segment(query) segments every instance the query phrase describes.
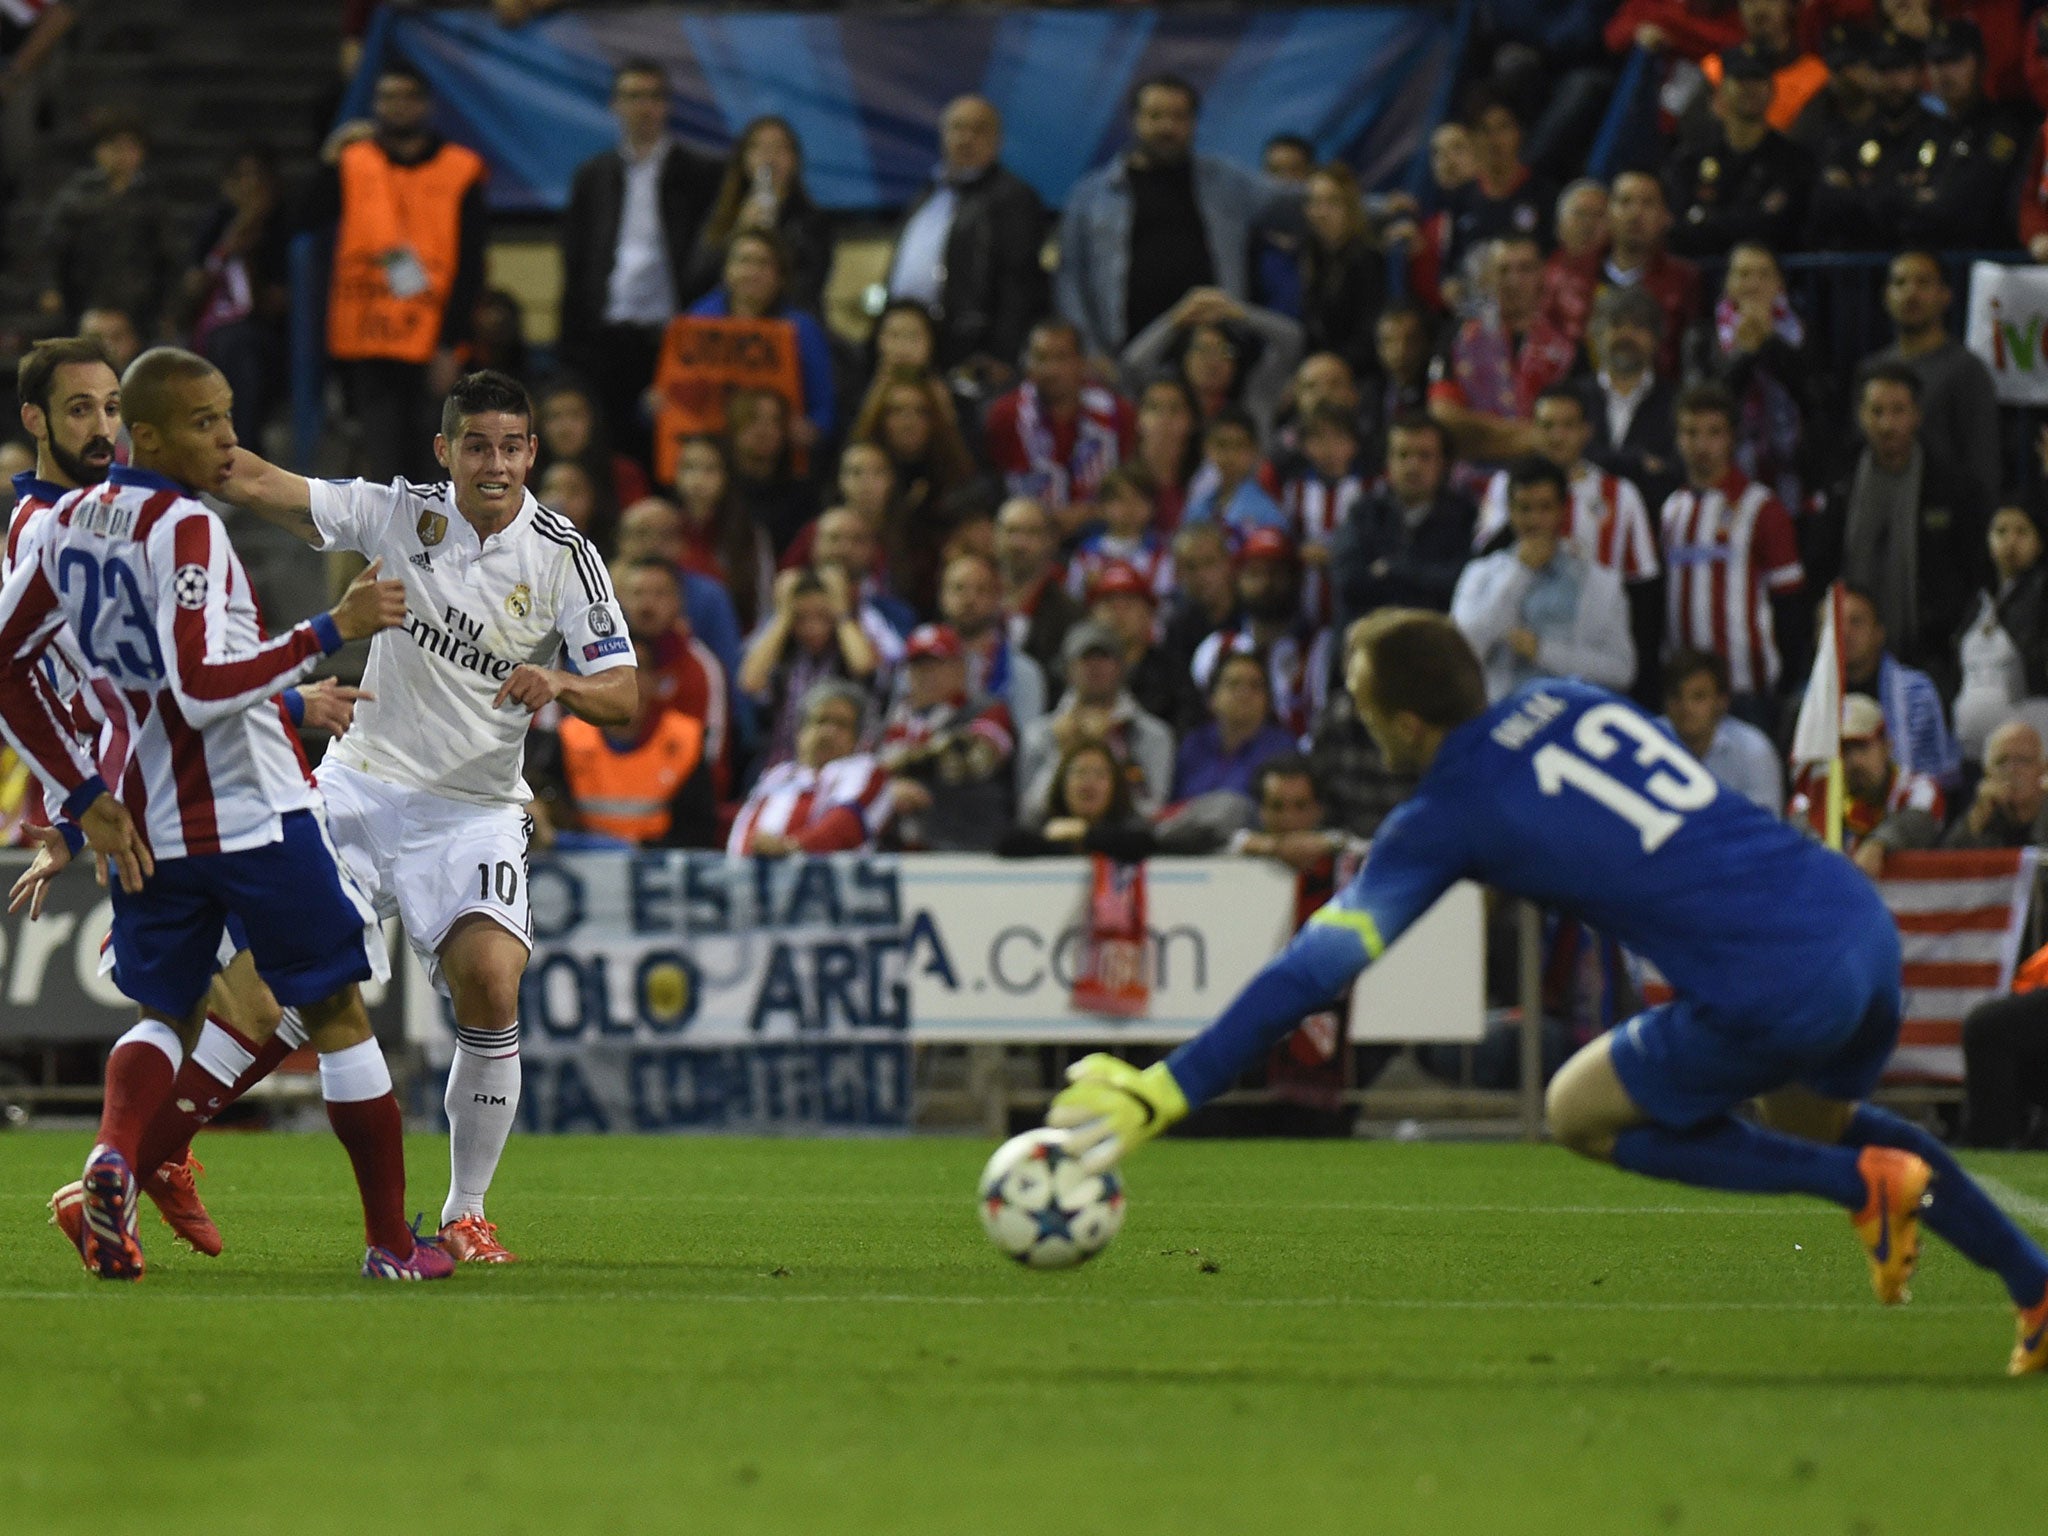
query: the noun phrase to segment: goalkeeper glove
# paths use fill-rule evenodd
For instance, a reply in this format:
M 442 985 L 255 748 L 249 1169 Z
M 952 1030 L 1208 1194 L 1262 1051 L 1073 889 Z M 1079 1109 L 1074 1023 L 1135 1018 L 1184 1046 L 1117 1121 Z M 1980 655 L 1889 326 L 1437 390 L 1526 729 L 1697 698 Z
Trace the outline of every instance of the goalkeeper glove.
M 1190 1113 L 1186 1097 L 1164 1061 L 1142 1070 L 1106 1053 L 1093 1053 L 1068 1068 L 1069 1085 L 1054 1098 L 1047 1117 L 1047 1125 L 1069 1131 L 1068 1149 L 1086 1173 L 1099 1174 L 1111 1168 L 1126 1154 Z

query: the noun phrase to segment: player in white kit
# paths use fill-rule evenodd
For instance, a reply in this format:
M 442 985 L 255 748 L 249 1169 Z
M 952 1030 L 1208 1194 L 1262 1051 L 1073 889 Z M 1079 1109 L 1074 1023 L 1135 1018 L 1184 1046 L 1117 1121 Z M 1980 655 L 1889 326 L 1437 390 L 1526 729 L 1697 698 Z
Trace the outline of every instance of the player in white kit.
M 220 495 L 328 551 L 357 551 L 406 581 L 409 620 L 374 639 L 354 723 L 316 770 L 336 844 L 385 914 L 396 911 L 431 978 L 453 1000 L 457 1040 L 444 1103 L 451 1126 L 451 1183 L 440 1235 L 452 1256 L 472 1261 L 508 1261 L 483 1201 L 515 1118 L 520 1090 L 517 1003 L 530 945 L 522 755 L 532 713 L 550 702 L 599 727 L 623 725 L 636 707 L 637 675 L 626 625 L 599 554 L 565 518 L 540 506 L 524 486 L 537 447 L 530 399 L 517 380 L 486 370 L 460 378 L 447 399 L 434 451 L 451 478 L 439 484 L 308 481 L 242 450 Z

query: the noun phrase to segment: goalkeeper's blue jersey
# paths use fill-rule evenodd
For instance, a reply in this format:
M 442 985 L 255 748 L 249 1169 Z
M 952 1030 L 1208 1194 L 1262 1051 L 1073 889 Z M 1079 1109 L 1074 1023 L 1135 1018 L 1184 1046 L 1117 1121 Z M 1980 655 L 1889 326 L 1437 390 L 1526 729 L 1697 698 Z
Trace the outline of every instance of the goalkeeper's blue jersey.
M 1457 880 L 1466 877 L 1575 915 L 1651 961 L 1683 996 L 1722 1012 L 1751 1015 L 1810 987 L 1816 972 L 1893 922 L 1870 881 L 1853 864 L 1724 787 L 1637 706 L 1591 685 L 1552 680 L 1528 684 L 1448 736 L 1413 796 L 1382 824 L 1363 869 L 1316 919 L 1359 931 L 1373 958 Z

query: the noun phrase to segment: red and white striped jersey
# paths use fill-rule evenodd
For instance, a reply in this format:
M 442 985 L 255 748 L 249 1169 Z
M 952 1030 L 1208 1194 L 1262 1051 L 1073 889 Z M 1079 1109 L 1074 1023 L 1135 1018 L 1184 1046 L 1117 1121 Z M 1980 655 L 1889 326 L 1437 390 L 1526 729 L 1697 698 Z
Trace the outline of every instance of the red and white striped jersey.
M 1739 695 L 1765 692 L 1775 686 L 1782 665 L 1774 634 L 1771 598 L 1795 593 L 1805 581 L 1791 517 L 1766 488 L 1731 469 L 1721 482 L 1703 492 L 1688 486 L 1672 494 L 1661 509 L 1664 557 L 1669 571 L 1667 645 L 1713 652 L 1728 661 L 1732 690 Z
M 853 753 L 813 770 L 792 759 L 764 771 L 733 823 L 726 851 L 732 856 L 751 854 L 758 836 L 772 834 L 793 838 L 815 853 L 870 845 L 888 819 L 892 804 L 885 792 L 887 776 L 873 756 Z
M 1581 463 L 1570 478 L 1571 498 L 1561 536 L 1590 562 L 1614 570 L 1627 584 L 1655 578 L 1660 568 L 1657 541 L 1641 492 L 1626 478 L 1606 473 L 1590 463 Z M 1493 474 L 1483 496 L 1474 537 L 1474 550 L 1482 550 L 1508 527 L 1508 473 L 1504 469 Z
M 80 739 L 89 745 L 97 738 L 101 721 L 96 702 L 87 684 L 86 667 L 67 631 L 60 631 L 44 656 L 44 673 L 58 704 L 68 711 Z M 4 554 L 0 554 L 0 582 L 13 573 L 22 536 L 34 521 L 68 493 L 66 488 L 37 478 L 33 471 L 23 471 L 12 478 L 17 500 L 10 514 Z M 51 819 L 41 778 L 31 774 L 22 808 L 21 825 L 48 825 Z
M 60 801 L 105 776 L 160 859 L 238 851 L 278 841 L 284 813 L 317 805 L 317 792 L 277 694 L 342 643 L 332 620 L 324 613 L 271 641 L 264 638 L 250 582 L 218 518 L 176 483 L 147 471 L 117 465 L 105 484 L 72 492 L 24 531 L 15 570 L 0 590 L 0 725 Z M 69 629 L 108 717 L 96 765 L 29 673 L 56 634 Z
M 1293 536 L 1301 550 L 1316 548 L 1327 551 L 1335 533 L 1367 491 L 1366 481 L 1358 474 L 1348 474 L 1332 484 L 1313 471 L 1289 481 L 1282 488 L 1281 503 L 1291 525 Z M 1332 622 L 1332 596 L 1326 561 L 1306 560 L 1302 575 L 1302 608 L 1305 619 L 1321 627 Z

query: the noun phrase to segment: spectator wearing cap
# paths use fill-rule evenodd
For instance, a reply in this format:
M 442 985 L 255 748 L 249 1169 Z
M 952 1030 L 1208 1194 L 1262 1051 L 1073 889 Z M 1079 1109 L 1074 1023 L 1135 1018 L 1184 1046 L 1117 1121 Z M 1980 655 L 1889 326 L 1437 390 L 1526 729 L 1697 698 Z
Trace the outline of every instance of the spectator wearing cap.
M 799 700 L 796 755 L 764 771 L 735 818 L 727 844 L 728 855 L 776 857 L 872 848 L 893 807 L 884 771 L 873 756 L 858 751 L 866 722 L 867 694 L 851 682 L 827 679 L 810 687 Z
M 1934 848 L 1941 838 L 1946 803 L 1942 787 L 1931 777 L 1895 762 L 1883 712 L 1869 695 L 1851 692 L 1842 702 L 1841 747 L 1844 784 L 1843 850 L 1874 879 L 1880 875 L 1888 853 Z M 1819 835 L 1826 831 L 1826 792 L 1820 783 L 1804 783 L 1795 795 L 1787 815 Z
M 1919 226 L 1940 248 L 1959 250 L 2001 249 L 2012 244 L 2016 234 L 2015 211 L 2024 151 L 2037 135 L 2032 117 L 2016 106 L 1990 101 L 1984 90 L 1984 38 L 1979 26 L 1966 18 L 1950 18 L 1934 23 L 1926 48 L 1928 81 L 1943 107 L 1942 125 L 1947 137 L 1924 205 L 1919 212 Z M 1916 231 L 1909 226 L 1900 235 L 1914 239 Z
M 1953 296 L 1938 258 L 1925 250 L 1905 250 L 1891 259 L 1883 302 L 1896 330 L 1896 342 L 1865 360 L 1864 369 L 1901 363 L 1918 376 L 1922 442 L 1932 455 L 1953 465 L 1980 507 L 1993 504 L 2002 485 L 1999 410 L 1994 381 L 1986 364 L 1947 331 L 1945 321 Z
M 1240 302 L 1250 298 L 1252 236 L 1264 226 L 1297 228 L 1301 217 L 1301 188 L 1256 176 L 1224 160 L 1193 152 L 1200 97 L 1187 80 L 1160 74 L 1141 82 L 1132 95 L 1132 145 L 1108 165 L 1082 178 L 1069 194 L 1060 226 L 1055 302 L 1058 313 L 1078 327 L 1089 356 L 1105 362 L 1192 289 L 1213 285 Z
M 1239 552 L 1234 582 L 1240 619 L 1235 626 L 1214 632 L 1196 648 L 1189 669 L 1195 685 L 1207 695 L 1222 655 L 1241 651 L 1265 657 L 1271 682 L 1272 709 L 1280 724 L 1298 740 L 1307 737 L 1328 690 L 1332 663 L 1329 632 L 1309 624 L 1301 612 L 1301 566 L 1293 540 L 1275 530 L 1258 529 L 1246 538 Z
M 1947 667 L 1952 637 L 1964 621 L 1983 559 L 1988 510 L 1946 456 L 1921 440 L 1920 379 L 1899 362 L 1864 369 L 1857 386 L 1857 421 L 1864 445 L 1851 470 L 1831 489 L 1826 510 L 1808 525 L 1809 574 L 1817 588 L 1832 579 L 1837 558 L 1847 580 L 1875 595 L 1877 611 L 1894 653 L 1909 663 Z
M 1562 538 L 1571 496 L 1564 473 L 1546 458 L 1530 457 L 1511 467 L 1509 479 L 1509 519 L 1515 541 L 1512 547 L 1472 561 L 1460 576 L 1450 613 L 1482 662 L 1490 700 L 1498 701 L 1525 683 L 1543 677 L 1573 677 L 1623 691 L 1633 684 L 1637 665 L 1627 600 L 1618 574 L 1588 560 Z
M 1022 730 L 1019 756 L 1020 816 L 1027 821 L 1042 821 L 1053 791 L 1055 771 L 1064 757 L 1086 740 L 1104 742 L 1123 771 L 1138 813 L 1149 817 L 1165 805 L 1173 780 L 1175 737 L 1167 724 L 1143 710 L 1125 687 L 1124 643 L 1111 629 L 1086 619 L 1069 631 L 1062 648 L 1067 688 L 1055 710 Z
M 1538 310 L 1543 278 L 1543 254 L 1533 237 L 1514 234 L 1495 241 L 1490 249 L 1491 304 L 1459 326 L 1432 371 L 1428 395 L 1428 412 L 1445 426 L 1459 457 L 1494 463 L 1528 452 L 1534 439 L 1527 420 L 1536 395 L 1571 372 L 1577 357 L 1577 346 Z
M 1940 122 L 1921 103 L 1918 92 L 1924 57 L 1918 41 L 1888 28 L 1877 36 L 1870 53 L 1875 72 L 1875 115 L 1864 134 L 1839 137 L 1820 158 L 1820 172 L 1809 211 L 1808 244 L 1833 249 L 1896 249 L 1902 240 L 1922 240 L 1933 235 L 1925 219 L 1940 162 L 1947 153 L 1948 139 Z
M 1593 258 L 1582 257 L 1561 270 L 1555 257 L 1545 271 L 1545 318 L 1575 344 L 1584 340 L 1596 296 L 1608 288 L 1638 288 L 1656 300 L 1664 318 L 1657 365 L 1660 372 L 1674 377 L 1678 373 L 1680 341 L 1700 307 L 1701 278 L 1694 264 L 1665 250 L 1665 239 L 1673 221 L 1661 186 L 1656 177 L 1646 171 L 1625 171 L 1614 178 L 1607 202 L 1608 247 Z
M 891 297 L 912 299 L 933 317 L 936 343 L 935 367 L 943 372 L 964 368 L 988 381 L 1010 381 L 1030 323 L 1047 309 L 1047 284 L 1039 256 L 1047 223 L 1047 211 L 1032 187 L 1000 164 L 1004 126 L 997 108 L 981 96 L 965 95 L 946 105 L 939 122 L 940 162 L 910 210 L 896 240 L 887 280 Z
M 1195 694 L 1187 669 L 1158 642 L 1156 594 L 1135 568 L 1120 562 L 1111 562 L 1099 568 L 1085 594 L 1090 619 L 1112 630 L 1122 643 L 1125 666 L 1125 685 L 1141 708 L 1181 732 L 1199 722 L 1203 714 L 1200 698 Z
M 967 654 L 959 636 L 946 624 L 925 624 L 914 630 L 905 645 L 906 688 L 885 721 L 875 757 L 888 777 L 892 815 L 885 834 L 886 845 L 907 850 L 991 851 L 1013 817 L 1015 733 L 1004 703 L 970 686 Z
M 1043 715 L 1050 695 L 1046 673 L 1014 640 L 1005 622 L 1001 579 L 997 564 L 983 555 L 963 550 L 948 560 L 940 579 L 939 612 L 950 634 L 962 650 L 968 687 L 977 695 L 984 695 L 1007 707 L 1014 731 L 1020 732 Z
M 1996 510 L 1986 531 L 1991 574 L 1974 598 L 1968 617 L 1954 638 L 1954 673 L 1962 679 L 1954 703 L 1954 729 L 1966 759 L 1979 760 L 1992 727 L 2007 717 L 2024 697 L 2048 695 L 2048 567 L 2042 563 L 2043 541 L 2040 525 L 2024 507 L 2008 504 Z
M 1204 465 L 1197 478 L 1205 487 L 1191 497 L 1183 515 L 1184 524 L 1218 520 L 1240 535 L 1256 529 L 1284 530 L 1287 525 L 1286 513 L 1259 482 L 1260 442 L 1251 416 L 1238 406 L 1225 406 L 1210 419 L 1204 431 Z
M 1395 418 L 1389 430 L 1385 477 L 1354 505 L 1332 536 L 1329 566 L 1334 624 L 1339 634 L 1380 607 L 1424 607 L 1447 613 L 1459 573 L 1472 550 L 1478 512 L 1468 496 L 1450 486 L 1448 436 L 1438 422 L 1417 412 Z
M 1797 0 L 1738 0 L 1737 12 L 1744 30 L 1744 41 L 1737 49 L 1714 54 L 1701 61 L 1702 73 L 1711 87 L 1719 87 L 1730 54 L 1744 47 L 1770 64 L 1771 97 L 1766 119 L 1779 133 L 1789 130 L 1809 101 L 1826 86 L 1830 71 L 1819 57 L 1799 47 L 1794 26 Z
M 1096 503 L 1102 526 L 1084 536 L 1067 563 L 1067 588 L 1073 596 L 1086 602 L 1092 582 L 1110 565 L 1123 565 L 1136 573 L 1158 599 L 1163 600 L 1173 591 L 1173 565 L 1169 541 L 1157 528 L 1155 487 L 1148 472 L 1134 465 L 1121 466 L 1105 478 Z
M 1578 381 L 1591 433 L 1585 456 L 1601 467 L 1633 481 L 1649 506 L 1658 505 L 1678 481 L 1675 414 L 1680 385 L 1674 375 L 1660 371 L 1656 362 L 1662 354 L 1663 310 L 1647 292 L 1618 288 L 1602 292 L 1595 304 L 1590 336 L 1600 365 L 1591 378 Z
M 1776 745 L 1764 731 L 1728 713 L 1732 701 L 1727 664 L 1719 655 L 1687 648 L 1676 652 L 1663 662 L 1665 714 L 1659 722 L 1722 783 L 1775 817 L 1782 816 L 1785 804 L 1784 772 Z
M 1270 685 L 1263 662 L 1255 653 L 1234 651 L 1219 657 L 1207 691 L 1210 720 L 1185 736 L 1178 748 L 1173 799 L 1179 802 L 1214 792 L 1230 792 L 1250 797 L 1258 768 L 1268 760 L 1298 751 L 1298 737 L 1281 728 L 1273 719 Z
M 1876 699 L 1885 716 L 1892 752 L 1903 769 L 1927 775 L 1949 790 L 1961 781 L 1961 752 L 1948 727 L 1941 694 L 1930 675 L 1899 660 L 1888 648 L 1888 636 L 1877 601 L 1869 590 L 1848 582 L 1841 606 L 1840 640 L 1846 689 Z
M 1803 229 L 1814 172 L 1812 154 L 1773 126 L 1770 120 L 1775 60 L 1754 45 L 1747 43 L 1722 55 L 1722 77 L 1713 94 L 1713 125 L 1689 145 L 1682 145 L 1667 161 L 1661 174 L 1666 199 L 1675 219 L 1668 239 L 1672 249 L 1690 257 L 1709 258 L 1723 255 L 1742 240 L 1760 240 L 1777 252 L 1792 248 Z M 1806 108 L 1808 114 L 1828 98 L 1824 95 Z
M 1868 26 L 1855 22 L 1834 22 L 1822 31 L 1818 50 L 1829 71 L 1828 86 L 1810 101 L 1786 135 L 1820 161 L 1844 138 L 1864 138 L 1875 121 L 1876 71 L 1872 56 L 1874 38 Z

